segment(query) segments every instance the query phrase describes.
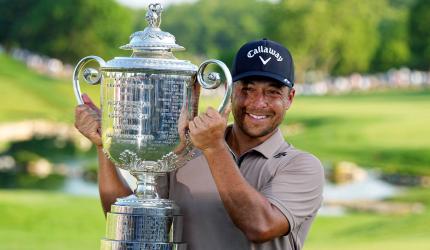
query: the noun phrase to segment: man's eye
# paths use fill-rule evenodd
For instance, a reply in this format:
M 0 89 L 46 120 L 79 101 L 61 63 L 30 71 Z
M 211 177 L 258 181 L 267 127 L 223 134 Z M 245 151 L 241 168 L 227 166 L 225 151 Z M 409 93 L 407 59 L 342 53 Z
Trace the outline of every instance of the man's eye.
M 267 93 L 272 96 L 280 96 L 282 93 L 280 91 L 276 90 L 268 90 L 268 92 Z

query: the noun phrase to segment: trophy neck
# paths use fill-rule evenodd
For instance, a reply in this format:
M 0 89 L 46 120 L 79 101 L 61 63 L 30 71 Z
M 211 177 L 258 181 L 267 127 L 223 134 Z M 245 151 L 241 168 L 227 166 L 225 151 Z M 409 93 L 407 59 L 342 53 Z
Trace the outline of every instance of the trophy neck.
M 134 192 L 134 193 L 138 198 L 139 199 L 159 199 L 160 197 L 158 193 L 157 194 L 155 178 L 160 175 L 160 173 L 140 172 L 134 172 L 134 171 L 130 173 L 137 179 L 137 186 Z

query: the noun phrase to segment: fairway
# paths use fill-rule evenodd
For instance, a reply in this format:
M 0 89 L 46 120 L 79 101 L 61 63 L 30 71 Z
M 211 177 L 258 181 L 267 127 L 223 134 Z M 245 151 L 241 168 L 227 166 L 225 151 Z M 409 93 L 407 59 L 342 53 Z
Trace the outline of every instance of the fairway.
M 349 215 L 337 217 L 328 217 L 318 216 L 311 230 L 304 249 L 309 250 L 377 250 L 381 249 L 400 250 L 404 249 L 423 250 L 430 249 L 430 227 L 427 225 L 430 220 L 430 213 L 429 209 L 430 201 L 430 189 L 417 189 L 410 189 L 391 200 L 402 202 L 421 202 L 425 207 L 425 211 L 421 214 L 399 215 L 380 215 L 368 213 L 353 213 Z
M 292 250 L 430 250 L 430 0 L 335 1 L 289 0 L 247 0 L 225 1 L 193 0 L 149 1 L 125 0 L 56 1 L 49 0 L 0 1 L 0 157 L 0 250 L 90 250 L 110 248 L 143 248 L 152 250 L 238 250 L 269 248 Z
M 382 90 L 333 96 L 305 96 L 297 95 L 290 110 L 288 111 L 281 128 L 287 140 L 298 148 L 311 152 L 320 158 L 327 167 L 341 161 L 352 161 L 369 168 L 378 168 L 386 172 L 399 172 L 409 174 L 430 175 L 430 136 L 428 132 L 428 124 L 430 124 L 430 88 L 417 90 L 409 89 Z M 71 80 L 59 80 L 40 75 L 27 69 L 25 65 L 0 54 L 0 64 L 5 66 L 0 68 L 0 81 L 6 105 L 0 106 L 0 122 L 15 121 L 29 119 L 45 119 L 72 123 L 74 118 L 74 109 L 76 102 L 73 93 Z M 218 107 L 221 99 L 203 95 L 200 100 L 200 111 L 205 110 L 207 106 Z M 87 92 L 97 104 L 99 97 L 100 85 L 92 86 L 82 83 L 82 92 Z
M 372 168 L 376 167 L 388 172 L 399 172 L 430 175 L 430 138 L 428 127 L 430 123 L 430 90 L 397 90 L 383 92 L 354 94 L 339 96 L 309 97 L 298 96 L 286 118 L 283 129 L 288 140 L 298 147 L 312 152 L 328 163 L 345 160 L 356 162 L 363 166 Z
M 100 203 L 97 198 L 88 198 L 76 197 L 59 193 L 31 191 L 10 191 L 0 190 L 0 249 L 15 250 L 27 250 L 82 249 L 99 249 L 100 240 L 104 234 L 104 218 Z
M 340 161 L 351 161 L 368 168 L 378 168 L 386 172 L 399 172 L 409 174 L 430 175 L 430 136 L 428 127 L 430 123 L 430 89 L 412 90 L 402 90 L 378 91 L 362 93 L 357 93 L 335 96 L 304 96 L 296 95 L 292 106 L 286 114 L 281 129 L 286 139 L 296 147 L 311 152 L 320 158 L 326 166 L 330 166 Z M 217 107 L 221 98 L 201 97 L 202 105 L 199 112 L 205 110 L 208 106 Z M 233 118 L 230 114 L 230 123 Z
M 3 217 L 0 221 L 0 249 L 17 250 L 37 249 L 50 250 L 64 250 L 71 249 L 90 250 L 99 249 L 99 241 L 104 234 L 105 224 L 101 207 L 98 198 L 83 198 L 58 193 L 29 191 L 11 191 L 1 190 L 0 195 L 0 213 Z M 427 224 L 430 220 L 430 213 L 428 209 L 430 202 L 430 190 L 421 189 L 414 189 L 395 199 L 401 201 L 407 201 L 422 202 L 426 207 L 424 214 L 397 216 L 383 216 L 371 214 L 359 213 L 338 217 L 327 217 L 319 216 L 312 227 L 305 245 L 305 250 L 360 250 L 367 249 L 376 250 L 380 249 L 401 250 L 405 249 L 424 250 L 430 249 L 430 228 Z
M 3 105 L 0 105 L 0 122 L 5 122 L 35 119 L 42 119 L 72 123 L 74 118 L 74 107 L 76 103 L 73 91 L 71 79 L 55 79 L 42 75 L 30 70 L 22 63 L 12 59 L 0 53 L 0 85 L 2 93 L 2 99 Z M 96 103 L 98 102 L 100 86 L 89 86 L 85 82 L 82 86 L 82 90 L 90 93 Z
M 311 152 L 320 158 L 327 167 L 339 161 L 352 161 L 369 168 L 378 168 L 387 172 L 397 172 L 430 175 L 430 137 L 427 132 L 430 122 L 430 89 L 402 90 L 379 91 L 333 96 L 296 96 L 292 108 L 288 111 L 281 128 L 287 140 L 298 148 Z M 45 249 L 98 249 L 105 230 L 105 221 L 98 198 L 83 198 L 52 192 L 0 190 L 0 249 Z M 340 217 L 318 217 L 311 230 L 304 250 L 370 250 L 385 249 L 396 250 L 411 249 L 425 250 L 430 249 L 429 205 L 430 189 L 414 189 L 395 199 L 403 201 L 422 202 L 426 207 L 424 214 L 399 216 L 383 216 L 372 214 L 356 213 Z M 0 106 L 0 122 L 8 122 L 31 119 L 42 119 L 65 122 L 72 124 L 74 116 L 73 110 L 75 105 L 71 81 L 51 79 L 28 70 L 24 65 L 0 54 L 0 81 L 6 105 Z M 218 107 L 219 100 L 206 96 L 201 98 L 200 112 L 210 106 Z M 96 102 L 100 86 L 87 86 L 83 84 L 83 92 L 89 92 Z

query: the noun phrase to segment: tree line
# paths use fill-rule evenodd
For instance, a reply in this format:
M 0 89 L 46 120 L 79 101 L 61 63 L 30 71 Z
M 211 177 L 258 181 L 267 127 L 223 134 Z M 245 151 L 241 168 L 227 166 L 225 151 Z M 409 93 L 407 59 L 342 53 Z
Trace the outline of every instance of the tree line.
M 185 3 L 168 6 L 163 13 L 161 27 L 176 36 L 177 42 L 187 48 L 187 53 L 177 54 L 179 58 L 190 58 L 198 62 L 197 58 L 218 58 L 230 64 L 236 51 L 244 42 L 265 37 L 279 42 L 289 47 L 295 60 L 298 78 L 305 81 L 305 71 L 323 75 L 342 75 L 356 72 L 363 73 L 384 71 L 392 67 L 407 66 L 415 69 L 428 70 L 430 66 L 430 1 L 423 0 L 282 0 L 277 2 L 256 0 L 215 1 L 201 0 L 195 3 Z M 94 54 L 100 55 L 107 59 L 115 56 L 131 54 L 117 49 L 121 45 L 126 44 L 131 33 L 146 27 L 145 14 L 146 10 L 132 10 L 120 5 L 113 0 L 65 0 L 61 1 L 39 0 L 0 0 L 0 43 L 7 48 L 19 46 L 73 63 L 85 55 Z

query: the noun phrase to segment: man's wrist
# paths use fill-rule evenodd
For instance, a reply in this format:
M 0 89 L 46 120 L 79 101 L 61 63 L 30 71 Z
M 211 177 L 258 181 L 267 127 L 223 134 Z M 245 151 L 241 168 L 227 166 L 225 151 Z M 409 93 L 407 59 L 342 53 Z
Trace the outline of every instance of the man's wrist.
M 223 142 L 218 143 L 206 148 L 202 149 L 202 151 L 204 155 L 208 155 L 217 154 L 226 150 L 227 150 L 227 145 L 224 140 Z

